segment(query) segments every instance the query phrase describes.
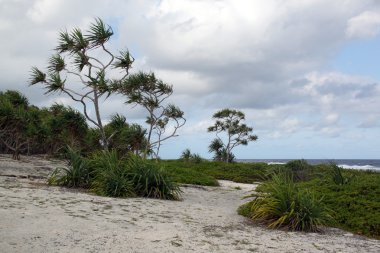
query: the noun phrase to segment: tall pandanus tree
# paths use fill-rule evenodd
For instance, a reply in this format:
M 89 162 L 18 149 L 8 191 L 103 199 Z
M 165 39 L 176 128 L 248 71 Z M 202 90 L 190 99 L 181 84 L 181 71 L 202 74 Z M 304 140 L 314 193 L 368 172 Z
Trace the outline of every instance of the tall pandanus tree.
M 159 79 L 157 79 L 154 73 L 148 73 L 140 72 L 131 75 L 123 81 L 113 83 L 113 90 L 125 95 L 127 99 L 126 103 L 129 104 L 142 106 L 146 110 L 148 114 L 146 122 L 148 124 L 147 137 L 147 144 L 145 148 L 144 157 L 148 155 L 149 151 L 152 151 L 155 157 L 158 157 L 162 142 L 170 138 L 178 136 L 177 130 L 184 125 L 186 121 L 184 117 L 184 112 L 180 110 L 180 108 L 172 104 L 164 104 L 165 100 L 169 98 L 173 93 L 173 87 Z
M 55 49 L 56 53 L 49 60 L 46 73 L 34 66 L 31 71 L 30 85 L 34 85 L 39 83 L 43 84 L 46 89 L 46 94 L 53 93 L 62 93 L 82 105 L 84 117 L 100 130 L 100 142 L 104 150 L 108 150 L 109 136 L 106 135 L 102 121 L 100 103 L 101 98 L 107 99 L 112 92 L 110 88 L 111 81 L 109 77 L 112 69 L 116 69 L 120 77 L 117 81 L 123 81 L 128 75 L 134 59 L 130 54 L 128 50 L 120 51 L 118 55 L 114 55 L 106 46 L 112 35 L 114 34 L 112 28 L 104 23 L 99 17 L 90 26 L 88 30 L 84 32 L 78 28 L 74 28 L 71 32 L 63 31 L 59 32 L 58 45 Z M 95 114 L 90 114 L 91 110 Z

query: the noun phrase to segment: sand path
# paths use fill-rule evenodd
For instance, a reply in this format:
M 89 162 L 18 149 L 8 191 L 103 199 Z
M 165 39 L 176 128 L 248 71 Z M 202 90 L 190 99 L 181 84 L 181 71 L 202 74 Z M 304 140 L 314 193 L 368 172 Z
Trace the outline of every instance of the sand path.
M 183 187 L 183 201 L 167 201 L 141 198 L 117 199 L 95 196 L 82 192 L 56 187 L 47 187 L 42 178 L 60 162 L 43 160 L 39 158 L 23 158 L 22 162 L 11 161 L 8 156 L 0 156 L 0 252 L 161 252 L 380 252 L 380 241 L 367 239 L 336 229 L 328 229 L 324 234 L 288 232 L 266 229 L 253 224 L 249 220 L 236 214 L 236 208 L 245 201 L 240 199 L 256 185 L 238 184 L 221 180 L 221 187 Z

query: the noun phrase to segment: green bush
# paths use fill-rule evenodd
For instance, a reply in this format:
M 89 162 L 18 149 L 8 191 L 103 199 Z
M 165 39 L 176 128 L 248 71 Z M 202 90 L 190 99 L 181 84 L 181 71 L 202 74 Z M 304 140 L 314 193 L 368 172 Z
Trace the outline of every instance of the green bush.
M 342 178 L 349 178 L 349 183 L 341 185 L 334 182 L 331 177 L 331 165 L 318 166 L 326 172 L 322 176 L 317 177 L 309 181 L 298 183 L 298 187 L 302 189 L 309 189 L 314 191 L 317 197 L 321 198 L 323 195 L 323 203 L 330 209 L 335 211 L 331 214 L 334 220 L 329 221 L 327 225 L 341 228 L 352 232 L 358 234 L 369 236 L 380 239 L 380 172 L 373 172 L 341 169 Z
M 134 191 L 134 187 L 132 179 L 132 175 L 130 169 L 125 165 L 123 161 L 119 159 L 116 150 L 110 151 L 100 151 L 93 154 L 90 159 L 90 163 L 95 175 L 92 181 L 91 186 L 91 190 L 96 193 L 103 196 L 118 197 L 132 197 L 136 195 Z
M 90 181 L 90 170 L 89 166 L 88 161 L 81 156 L 79 152 L 67 146 L 65 155 L 69 162 L 67 167 L 60 167 L 55 169 L 48 179 L 48 183 L 51 185 L 57 185 L 69 187 L 79 187 L 88 188 Z
M 178 200 L 180 196 L 181 191 L 177 183 L 175 183 L 169 175 L 169 174 L 159 167 L 157 163 L 149 162 L 151 161 L 144 160 L 138 156 L 130 155 L 127 161 L 127 166 L 132 174 L 132 181 L 134 186 L 134 190 L 138 196 L 165 199 Z
M 284 227 L 290 230 L 303 231 L 318 231 L 320 225 L 324 225 L 330 217 L 322 202 L 322 198 L 316 198 L 313 192 L 299 190 L 298 188 L 289 175 L 285 173 L 282 173 L 273 175 L 272 180 L 263 184 L 258 190 L 260 190 L 251 206 L 251 218 L 262 222 L 266 224 L 271 228 L 275 228 Z
M 297 160 L 289 161 L 285 166 L 286 170 L 290 172 L 292 176 L 294 181 L 298 182 L 299 181 L 304 181 L 310 179 L 311 173 L 313 167 L 309 164 L 308 165 L 307 161 L 302 159 L 303 160 Z

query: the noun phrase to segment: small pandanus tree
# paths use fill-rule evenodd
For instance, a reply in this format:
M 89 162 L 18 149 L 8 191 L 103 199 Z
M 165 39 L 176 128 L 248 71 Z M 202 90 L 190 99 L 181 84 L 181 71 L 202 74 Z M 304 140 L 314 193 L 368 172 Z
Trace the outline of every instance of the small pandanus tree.
M 90 26 L 84 34 L 81 29 L 75 28 L 70 32 L 64 31 L 60 32 L 55 54 L 50 58 L 46 73 L 35 67 L 32 68 L 31 72 L 30 85 L 34 85 L 41 82 L 46 88 L 46 93 L 63 93 L 82 105 L 85 118 L 100 130 L 102 147 L 108 150 L 109 136 L 106 136 L 101 116 L 100 103 L 99 101 L 103 96 L 105 100 L 111 93 L 110 86 L 111 80 L 107 77 L 112 68 L 120 70 L 122 73 L 118 81 L 124 80 L 128 75 L 134 59 L 130 54 L 128 50 L 122 51 L 116 57 L 105 45 L 113 34 L 112 28 L 104 23 L 101 19 L 97 18 Z M 93 110 L 95 115 L 90 114 L 90 110 Z
M 248 142 L 252 141 L 256 141 L 258 137 L 256 135 L 252 135 L 253 128 L 247 126 L 247 125 L 241 122 L 245 120 L 245 114 L 241 111 L 229 109 L 224 109 L 217 112 L 213 115 L 213 119 L 215 119 L 215 123 L 208 128 L 208 132 L 215 132 L 217 137 L 217 138 L 213 140 L 209 148 L 210 152 L 215 152 L 215 156 L 214 159 L 221 160 L 227 162 L 231 162 L 233 156 L 232 151 L 236 146 L 241 145 L 248 145 Z M 224 141 L 220 135 L 224 132 L 226 135 Z
M 146 123 L 148 124 L 147 139 L 148 144 L 145 148 L 144 157 L 146 157 L 149 151 L 152 151 L 154 156 L 158 158 L 159 153 L 162 142 L 170 138 L 178 136 L 177 130 L 185 124 L 184 112 L 180 110 L 177 106 L 170 104 L 164 105 L 164 101 L 172 95 L 173 91 L 172 86 L 165 83 L 161 80 L 156 78 L 155 73 L 148 73 L 140 72 L 135 74 L 131 74 L 129 77 L 122 81 L 114 82 L 113 89 L 127 97 L 126 104 L 139 105 L 146 109 L 148 113 Z

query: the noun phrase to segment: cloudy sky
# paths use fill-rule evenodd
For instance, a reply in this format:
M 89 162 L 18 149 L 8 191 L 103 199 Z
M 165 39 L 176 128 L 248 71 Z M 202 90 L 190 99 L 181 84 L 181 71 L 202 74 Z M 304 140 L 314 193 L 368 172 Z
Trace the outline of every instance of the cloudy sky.
M 245 147 L 238 147 L 235 151 L 237 158 L 380 158 L 380 1 L 372 0 L 286 0 L 163 0 L 159 1 L 95 0 L 0 0 L 0 90 L 17 89 L 24 93 L 33 105 L 48 106 L 57 101 L 76 107 L 74 103 L 63 96 L 44 96 L 42 87 L 28 87 L 29 70 L 33 66 L 44 67 L 55 46 L 58 32 L 62 30 L 78 27 L 86 29 L 95 17 L 100 17 L 113 28 L 115 35 L 108 45 L 114 52 L 127 47 L 136 59 L 134 70 L 154 71 L 158 77 L 174 86 L 174 94 L 170 100 L 186 112 L 187 123 L 176 139 L 168 142 L 162 148 L 161 158 L 177 158 L 185 147 L 209 159 L 207 146 L 214 136 L 205 130 L 212 124 L 211 116 L 216 111 L 226 107 L 239 109 L 246 113 L 247 124 L 253 126 L 260 140 Z M 105 121 L 115 112 L 124 114 L 130 122 L 141 122 L 145 116 L 142 110 L 128 108 L 121 97 L 114 96 L 104 102 L 103 115 Z

